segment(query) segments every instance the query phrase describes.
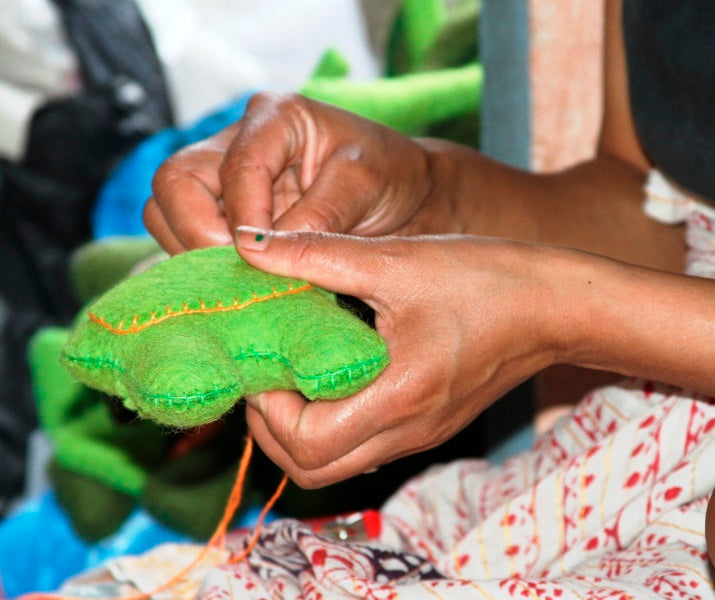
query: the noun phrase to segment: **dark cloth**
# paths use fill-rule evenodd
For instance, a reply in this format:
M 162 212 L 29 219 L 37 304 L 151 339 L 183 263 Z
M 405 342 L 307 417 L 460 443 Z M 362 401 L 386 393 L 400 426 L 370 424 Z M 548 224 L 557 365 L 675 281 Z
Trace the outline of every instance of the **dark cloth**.
M 662 173 L 677 184 L 715 203 L 715 2 L 708 0 L 625 0 L 623 6 L 623 25 L 631 106 L 637 133 L 646 153 Z
M 136 5 L 130 0 L 55 0 L 69 41 L 77 56 L 82 74 L 82 87 L 71 96 L 54 98 L 38 109 L 30 122 L 27 145 L 21 160 L 14 162 L 0 159 L 0 381 L 4 382 L 0 390 L 0 516 L 9 502 L 23 491 L 27 436 L 37 424 L 35 406 L 26 359 L 28 341 L 38 328 L 52 324 L 67 324 L 78 310 L 69 276 L 69 263 L 72 251 L 90 239 L 90 214 L 99 187 L 116 163 L 144 137 L 173 124 L 169 96 L 153 43 Z

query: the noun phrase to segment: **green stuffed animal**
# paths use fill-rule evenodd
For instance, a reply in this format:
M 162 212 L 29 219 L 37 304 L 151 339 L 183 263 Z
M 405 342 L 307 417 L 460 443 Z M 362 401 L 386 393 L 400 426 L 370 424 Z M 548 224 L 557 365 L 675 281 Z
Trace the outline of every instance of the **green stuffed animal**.
M 387 346 L 380 336 L 356 316 L 339 306 L 334 295 L 301 280 L 288 279 L 258 271 L 243 261 L 232 247 L 218 247 L 184 252 L 122 282 L 100 297 L 79 319 L 62 352 L 62 361 L 75 378 L 86 385 L 122 399 L 127 408 L 158 423 L 178 427 L 191 427 L 219 419 L 244 395 L 279 389 L 297 390 L 310 399 L 334 399 L 349 396 L 370 383 L 388 364 Z
M 96 350 L 91 340 L 98 334 L 107 352 L 114 352 L 114 344 L 130 339 L 140 361 L 148 356 L 138 334 L 115 334 L 94 323 L 85 308 L 77 319 L 77 328 L 46 328 L 37 332 L 30 345 L 29 360 L 41 427 L 55 446 L 49 474 L 56 494 L 78 534 L 86 540 L 97 541 L 114 532 L 138 504 L 167 526 L 200 539 L 210 535 L 221 515 L 232 484 L 246 426 L 242 411 L 229 411 L 240 395 L 227 397 L 223 407 L 230 412 L 211 424 L 183 431 L 187 420 L 197 420 L 190 407 L 177 405 L 178 412 L 168 411 L 171 428 L 139 417 L 123 408 L 120 401 L 76 378 L 60 362 L 61 355 L 83 340 Z M 148 286 L 155 300 L 163 293 L 185 293 L 196 288 L 217 290 L 222 282 L 230 286 L 230 301 L 221 302 L 228 310 L 222 315 L 217 302 L 205 304 L 207 312 L 170 317 L 146 329 L 155 332 L 164 327 L 173 332 L 177 321 L 184 331 L 179 339 L 165 340 L 166 347 L 193 346 L 191 336 L 210 336 L 217 344 L 206 351 L 214 355 L 238 334 L 230 324 L 257 318 L 252 326 L 271 330 L 254 338 L 252 348 L 287 335 L 279 354 L 276 346 L 261 346 L 267 353 L 229 366 L 230 372 L 240 371 L 244 380 L 255 369 L 267 368 L 259 377 L 262 381 L 288 371 L 278 379 L 296 377 L 284 362 L 296 352 L 308 355 L 332 338 L 340 349 L 353 348 L 352 357 L 383 356 L 384 344 L 368 325 L 337 304 L 332 294 L 316 289 L 302 289 L 308 284 L 253 272 L 231 248 L 199 251 L 168 260 L 153 241 L 132 237 L 107 239 L 84 246 L 74 254 L 71 273 L 81 301 L 98 294 L 89 309 L 99 311 L 110 305 L 121 312 L 121 297 L 129 303 L 127 310 L 136 310 L 138 287 Z M 301 383 L 308 394 L 338 396 L 372 380 L 386 356 L 364 371 L 333 369 L 333 377 L 318 377 Z M 246 484 L 248 506 L 262 504 L 274 486 L 280 472 L 259 452 Z M 335 493 L 311 494 L 291 486 L 285 496 L 293 514 L 321 514 L 338 504 Z M 306 351 L 292 345 L 299 342 L 299 332 L 316 337 L 317 345 Z M 354 347 L 366 335 L 375 354 L 355 354 Z M 103 369 L 100 373 L 128 381 L 132 370 Z M 178 367 L 190 376 L 198 366 L 193 360 Z M 258 297 L 245 297 L 247 281 L 253 284 Z M 134 274 L 139 265 L 153 264 L 164 260 L 144 273 Z M 250 304 L 234 310 L 233 296 Z M 241 284 L 239 273 L 249 273 L 251 277 Z M 304 368 L 305 356 L 292 361 Z M 186 307 L 203 309 L 199 300 Z M 201 511 L 196 511 L 196 498 L 201 497 Z M 280 297 L 292 285 L 295 293 Z M 110 395 L 118 395 L 121 389 L 111 388 Z M 142 395 L 129 402 L 142 404 Z M 112 311 L 101 313 L 112 321 Z M 141 373 L 149 373 L 147 361 Z M 216 277 L 215 269 L 226 271 Z M 156 321 L 167 313 L 155 314 Z M 349 326 L 342 330 L 345 317 Z M 173 359 L 187 356 L 180 352 Z

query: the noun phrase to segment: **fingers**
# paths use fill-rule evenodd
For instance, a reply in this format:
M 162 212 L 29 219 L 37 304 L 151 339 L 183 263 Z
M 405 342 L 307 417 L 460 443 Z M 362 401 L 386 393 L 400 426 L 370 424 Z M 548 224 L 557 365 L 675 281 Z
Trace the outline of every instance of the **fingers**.
M 230 244 L 232 240 L 220 202 L 221 186 L 218 176 L 218 169 L 224 153 L 216 138 L 189 147 L 168 160 L 158 170 L 152 183 L 153 195 L 146 207 L 144 215 L 145 223 L 150 233 L 169 251 L 179 248 L 185 249 Z
M 360 161 L 361 155 L 360 150 L 351 144 L 335 151 L 325 163 L 321 169 L 320 175 L 289 210 L 275 220 L 272 228 L 285 231 L 300 230 L 351 233 L 359 227 L 371 207 L 373 200 L 378 197 L 381 185 L 374 171 L 370 170 L 366 164 Z M 381 233 L 380 231 L 370 231 L 368 227 L 361 227 L 360 234 Z
M 408 138 L 337 108 L 294 95 L 255 94 L 241 120 L 201 143 L 190 146 L 168 159 L 156 173 L 153 183 L 153 198 L 145 216 L 148 229 L 166 248 L 183 249 L 230 243 L 232 230 L 242 225 L 266 229 L 350 232 L 363 235 L 385 234 L 400 228 L 413 216 L 420 194 L 412 190 L 423 177 L 415 176 L 425 170 L 426 159 L 422 150 Z M 386 160 L 384 149 L 390 147 L 390 160 Z M 389 184 L 393 180 L 402 181 L 402 187 Z
M 276 185 L 280 192 L 295 198 L 311 184 L 318 166 L 319 158 L 317 153 L 318 143 L 316 126 L 302 102 L 295 96 L 257 94 L 250 101 L 238 133 L 231 142 L 220 166 L 219 174 L 223 190 L 227 221 L 230 229 L 243 225 L 268 228 L 273 223 L 275 210 L 273 195 Z
M 305 279 L 319 286 L 335 292 L 355 296 L 369 303 L 376 309 L 383 304 L 378 291 L 382 282 L 391 281 L 403 270 L 404 258 L 408 255 L 407 242 L 397 238 L 368 238 L 335 234 L 311 232 L 282 232 L 241 226 L 236 230 L 236 244 L 240 253 L 250 264 L 262 270 L 288 277 Z
M 381 151 L 379 167 L 374 164 L 375 152 L 370 150 L 380 137 L 375 130 L 378 126 L 345 111 L 295 95 L 276 95 L 258 94 L 252 98 L 238 133 L 232 141 L 221 166 L 220 177 L 223 189 L 228 224 L 231 229 L 242 225 L 281 230 L 300 230 L 350 232 L 360 223 L 386 184 Z
M 183 252 L 189 249 L 180 242 L 167 222 L 162 212 L 156 199 L 152 195 L 146 203 L 143 210 L 143 221 L 146 228 L 165 251 L 171 255 L 175 255 Z
M 405 447 L 400 428 L 391 417 L 392 411 L 385 404 L 385 398 L 389 398 L 385 385 L 378 385 L 379 378 L 374 384 L 359 394 L 345 400 L 308 402 L 297 393 L 284 391 L 264 393 L 249 399 L 246 415 L 249 426 L 256 440 L 268 457 L 284 470 L 295 483 L 305 488 L 321 487 L 372 470 L 405 454 L 412 453 L 414 449 Z M 392 381 L 389 373 L 385 379 Z

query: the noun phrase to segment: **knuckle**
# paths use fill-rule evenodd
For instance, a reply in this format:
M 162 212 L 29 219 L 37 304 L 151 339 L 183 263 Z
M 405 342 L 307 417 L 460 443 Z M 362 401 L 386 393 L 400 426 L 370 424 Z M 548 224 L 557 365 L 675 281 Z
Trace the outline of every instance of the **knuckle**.
M 170 157 L 162 163 L 157 169 L 152 177 L 151 186 L 152 191 L 155 197 L 159 198 L 162 197 L 174 175 L 176 168 L 176 166 Z
M 247 104 L 243 120 L 247 122 L 263 122 L 264 116 L 291 110 L 304 105 L 304 98 L 299 94 L 292 92 L 263 91 L 253 95 Z
M 251 96 L 246 107 L 246 116 L 257 110 L 260 110 L 266 106 L 274 104 L 278 95 L 276 92 L 266 91 L 259 91 Z
M 265 166 L 255 159 L 245 153 L 243 148 L 239 144 L 234 144 L 229 151 L 224 156 L 217 169 L 219 180 L 226 186 L 231 186 L 232 182 L 239 181 L 246 176 L 265 170 Z
M 324 254 L 317 253 L 317 257 L 315 251 L 316 245 L 313 243 L 317 235 L 312 232 L 307 232 L 295 237 L 295 242 L 291 247 L 291 251 L 287 257 L 291 270 L 299 269 L 301 265 L 309 264 L 313 264 L 314 260 L 324 258 Z
M 176 154 L 171 156 L 162 163 L 155 172 L 152 178 L 151 185 L 152 192 L 155 198 L 160 202 L 165 198 L 169 198 L 186 179 L 194 176 L 191 158 L 185 158 L 188 154 Z

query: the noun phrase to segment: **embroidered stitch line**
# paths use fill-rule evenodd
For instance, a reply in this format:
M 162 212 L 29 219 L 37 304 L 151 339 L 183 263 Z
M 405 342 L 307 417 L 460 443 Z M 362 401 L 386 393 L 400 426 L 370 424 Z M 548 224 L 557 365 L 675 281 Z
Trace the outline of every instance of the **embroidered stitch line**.
M 237 361 L 252 359 L 263 359 L 274 360 L 289 368 L 295 378 L 304 381 L 312 381 L 314 389 L 319 390 L 324 388 L 327 382 L 330 388 L 336 388 L 335 378 L 346 372 L 349 381 L 364 377 L 373 370 L 382 366 L 385 361 L 384 357 L 373 357 L 355 362 L 334 371 L 327 371 L 323 373 L 307 375 L 296 372 L 291 362 L 280 353 L 254 351 L 256 352 L 244 352 L 233 357 Z M 209 404 L 218 397 L 232 392 L 239 387 L 235 385 L 223 388 L 214 388 L 204 392 L 182 395 L 158 394 L 144 394 L 143 397 L 155 405 L 172 406 L 182 404 L 186 407 Z M 81 363 L 88 367 L 117 369 L 120 373 L 125 373 L 125 367 L 115 359 L 98 357 L 77 357 L 63 353 L 63 358 L 73 362 Z
M 170 318 L 196 314 L 208 314 L 242 310 L 251 305 L 289 295 L 301 293 L 309 290 L 313 287 L 311 283 L 296 288 L 290 283 L 287 290 L 278 291 L 274 288 L 271 294 L 259 297 L 254 293 L 252 298 L 240 304 L 235 296 L 233 304 L 224 305 L 220 299 L 215 306 L 209 307 L 200 299 L 200 308 L 189 308 L 185 301 L 181 310 L 172 310 L 170 306 L 166 305 L 166 314 L 156 317 L 156 311 L 152 311 L 149 322 L 138 324 L 139 314 L 134 316 L 131 326 L 127 328 L 123 327 L 124 320 L 120 320 L 116 326 L 111 325 L 105 318 L 88 311 L 89 318 L 94 322 L 113 333 L 120 335 L 133 334 L 160 323 Z
M 234 360 L 261 359 L 267 359 L 281 363 L 285 366 L 293 373 L 295 377 L 301 380 L 308 381 L 313 380 L 316 386 L 321 387 L 320 380 L 330 380 L 331 384 L 334 384 L 334 379 L 344 373 L 347 375 L 349 381 L 360 378 L 364 376 L 374 369 L 383 365 L 387 361 L 386 357 L 381 356 L 375 357 L 370 357 L 364 360 L 360 360 L 333 371 L 327 371 L 317 374 L 306 375 L 298 373 L 291 362 L 284 356 L 280 353 L 267 351 L 246 351 L 234 356 Z

